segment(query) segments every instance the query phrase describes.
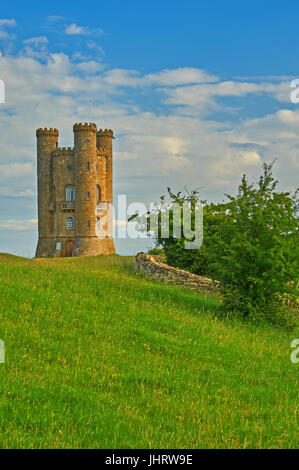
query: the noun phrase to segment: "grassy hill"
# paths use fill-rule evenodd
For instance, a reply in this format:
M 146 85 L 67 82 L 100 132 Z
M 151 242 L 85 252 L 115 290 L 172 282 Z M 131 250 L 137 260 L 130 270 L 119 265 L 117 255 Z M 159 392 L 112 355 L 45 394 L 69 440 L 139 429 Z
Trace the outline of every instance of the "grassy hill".
M 6 363 L 0 365 L 0 447 L 17 448 L 89 448 L 261 448 L 298 447 L 298 379 L 299 365 L 290 362 L 291 340 L 299 336 L 298 331 L 289 333 L 269 325 L 259 326 L 236 320 L 221 320 L 214 316 L 217 299 L 199 296 L 176 287 L 157 284 L 143 279 L 133 271 L 133 258 L 113 256 L 89 258 L 29 260 L 0 254 L 0 338 L 6 342 Z

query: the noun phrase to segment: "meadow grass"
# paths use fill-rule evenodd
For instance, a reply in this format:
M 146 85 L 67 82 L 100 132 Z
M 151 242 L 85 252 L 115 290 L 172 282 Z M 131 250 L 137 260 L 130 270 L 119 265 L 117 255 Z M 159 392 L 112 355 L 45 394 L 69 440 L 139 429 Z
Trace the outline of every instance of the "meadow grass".
M 291 340 L 299 336 L 299 331 L 288 332 L 270 325 L 257 325 L 237 319 L 223 320 L 214 315 L 218 300 L 176 287 L 151 282 L 134 273 L 132 257 L 107 256 L 103 257 L 30 260 L 0 254 L 0 339 L 5 341 L 6 362 L 0 365 L 0 448 L 298 448 L 298 381 L 299 365 L 290 362 Z

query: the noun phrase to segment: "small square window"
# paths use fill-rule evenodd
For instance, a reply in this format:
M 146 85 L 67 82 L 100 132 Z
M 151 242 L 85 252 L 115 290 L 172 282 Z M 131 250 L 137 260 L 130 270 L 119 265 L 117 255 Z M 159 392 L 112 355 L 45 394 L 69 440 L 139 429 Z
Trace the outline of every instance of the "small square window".
M 67 168 L 68 171 L 72 171 L 72 166 L 70 165 L 68 165 Z

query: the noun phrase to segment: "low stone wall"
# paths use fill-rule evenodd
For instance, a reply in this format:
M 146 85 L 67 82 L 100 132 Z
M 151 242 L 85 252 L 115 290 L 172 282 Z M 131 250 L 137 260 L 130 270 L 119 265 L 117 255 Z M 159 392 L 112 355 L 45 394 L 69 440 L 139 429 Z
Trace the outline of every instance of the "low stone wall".
M 169 284 L 181 285 L 202 293 L 216 293 L 219 289 L 219 282 L 179 269 L 169 266 L 161 261 L 157 261 L 154 256 L 140 252 L 135 256 L 135 270 L 145 276 L 145 277 Z

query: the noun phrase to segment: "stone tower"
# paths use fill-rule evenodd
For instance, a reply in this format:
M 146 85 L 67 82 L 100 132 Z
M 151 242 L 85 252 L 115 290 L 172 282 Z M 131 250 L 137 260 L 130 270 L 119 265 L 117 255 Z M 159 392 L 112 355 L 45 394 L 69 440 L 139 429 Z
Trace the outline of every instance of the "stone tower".
M 113 238 L 113 214 L 112 209 L 113 197 L 112 180 L 113 176 L 112 167 L 113 154 L 112 150 L 113 130 L 98 130 L 94 123 L 81 123 L 73 125 L 74 137 L 74 148 L 58 148 L 58 129 L 40 129 L 36 130 L 37 142 L 38 209 L 38 226 L 39 238 L 35 257 L 64 256 L 88 256 L 115 253 Z

